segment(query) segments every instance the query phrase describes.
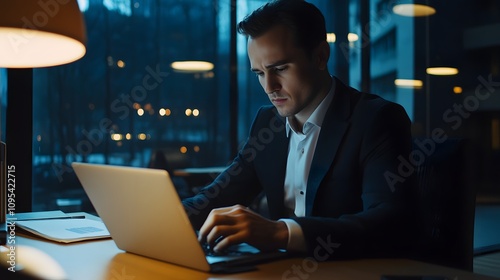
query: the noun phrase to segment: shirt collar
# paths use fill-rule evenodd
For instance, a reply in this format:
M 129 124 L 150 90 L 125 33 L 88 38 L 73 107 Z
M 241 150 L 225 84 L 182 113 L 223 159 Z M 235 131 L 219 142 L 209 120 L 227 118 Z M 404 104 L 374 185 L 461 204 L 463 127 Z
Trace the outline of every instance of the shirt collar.
M 308 133 L 313 125 L 321 127 L 322 123 L 333 98 L 335 91 L 335 80 L 332 76 L 332 84 L 329 92 L 328 93 L 304 124 L 304 129 L 303 127 L 304 135 Z M 288 138 L 291 130 L 293 130 L 289 122 L 289 118 L 287 116 L 286 121 L 286 132 Z

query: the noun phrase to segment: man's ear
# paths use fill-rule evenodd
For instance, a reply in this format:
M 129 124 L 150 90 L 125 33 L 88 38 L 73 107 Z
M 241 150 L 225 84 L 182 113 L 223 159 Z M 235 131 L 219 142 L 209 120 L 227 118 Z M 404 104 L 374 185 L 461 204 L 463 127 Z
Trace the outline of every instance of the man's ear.
M 323 70 L 327 69 L 327 65 L 330 55 L 330 46 L 327 41 L 322 41 L 317 47 L 315 51 L 315 57 L 317 60 L 318 69 Z

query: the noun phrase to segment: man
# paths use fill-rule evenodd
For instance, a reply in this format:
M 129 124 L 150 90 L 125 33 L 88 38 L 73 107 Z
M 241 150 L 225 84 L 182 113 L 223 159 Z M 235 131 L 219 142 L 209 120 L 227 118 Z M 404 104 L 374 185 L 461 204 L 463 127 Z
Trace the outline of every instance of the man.
M 280 0 L 270 2 L 255 11 L 238 24 L 239 32 L 248 37 L 248 55 L 252 69 L 273 105 L 259 109 L 251 128 L 249 138 L 230 166 L 196 196 L 183 201 L 193 226 L 199 229 L 199 241 L 206 242 L 216 251 L 222 251 L 231 245 L 246 242 L 264 251 L 283 249 L 324 259 L 379 255 L 391 253 L 405 233 L 404 221 L 408 206 L 405 193 L 412 181 L 405 178 L 394 181 L 388 174 L 398 174 L 399 156 L 408 157 L 411 147 L 410 122 L 403 108 L 374 95 L 357 92 L 329 74 L 327 67 L 330 51 L 326 38 L 325 19 L 314 5 L 301 0 Z M 262 191 L 267 199 L 269 217 L 265 217 L 247 208 Z

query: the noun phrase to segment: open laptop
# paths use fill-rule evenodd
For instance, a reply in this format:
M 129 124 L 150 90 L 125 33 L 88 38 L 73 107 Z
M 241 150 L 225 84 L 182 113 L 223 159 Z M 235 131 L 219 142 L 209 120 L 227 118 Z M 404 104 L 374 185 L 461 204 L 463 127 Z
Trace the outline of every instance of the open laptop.
M 282 251 L 267 253 L 260 252 L 255 248 L 247 244 L 237 245 L 238 252 L 233 251 L 225 255 L 208 255 L 204 247 L 199 242 L 169 175 L 166 170 L 98 164 L 80 163 L 74 162 L 72 166 L 75 172 L 97 213 L 106 226 L 118 248 L 131 253 L 208 272 L 240 272 L 254 269 L 256 264 L 268 260 L 283 257 L 287 254 Z

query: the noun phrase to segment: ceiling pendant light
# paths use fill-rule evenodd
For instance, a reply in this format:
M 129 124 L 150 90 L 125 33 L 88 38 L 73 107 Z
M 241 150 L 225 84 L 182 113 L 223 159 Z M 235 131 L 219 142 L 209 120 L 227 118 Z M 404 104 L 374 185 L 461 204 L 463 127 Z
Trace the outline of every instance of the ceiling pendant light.
M 393 12 L 398 15 L 410 17 L 423 17 L 432 15 L 436 13 L 436 10 L 432 7 L 427 5 L 421 4 L 398 4 L 393 7 Z
M 426 73 L 430 75 L 437 75 L 442 76 L 451 75 L 455 75 L 459 72 L 457 68 L 451 67 L 429 67 L 426 69 Z
M 209 62 L 203 61 L 176 61 L 171 64 L 171 66 L 174 70 L 175 71 L 179 72 L 192 73 L 203 72 L 212 70 L 214 68 L 214 64 Z

